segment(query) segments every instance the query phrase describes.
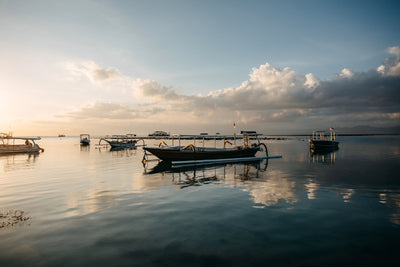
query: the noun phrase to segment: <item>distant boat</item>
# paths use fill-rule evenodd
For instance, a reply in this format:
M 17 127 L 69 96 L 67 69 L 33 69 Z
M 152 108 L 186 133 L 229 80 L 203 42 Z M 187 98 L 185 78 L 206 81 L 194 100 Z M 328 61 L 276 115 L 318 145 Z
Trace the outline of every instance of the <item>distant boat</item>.
M 162 160 L 169 161 L 179 161 L 202 160 L 231 159 L 229 158 L 247 158 L 254 157 L 257 152 L 261 150 L 261 146 L 264 146 L 268 156 L 268 154 L 266 145 L 258 141 L 258 143 L 251 143 L 248 135 L 237 135 L 234 137 L 243 138 L 243 146 L 236 146 L 228 148 L 225 147 L 227 143 L 231 145 L 233 144 L 228 141 L 224 141 L 224 148 L 208 147 L 198 147 L 192 144 L 184 146 L 167 146 L 166 142 L 161 142 L 158 147 L 143 147 L 145 151 L 149 152 Z M 202 139 L 205 135 L 178 135 L 176 136 L 180 141 L 180 137 L 185 139 L 188 138 L 194 139 L 198 138 Z M 221 139 L 221 136 L 217 137 Z
M 124 135 L 117 135 L 107 136 L 99 139 L 99 144 L 103 141 L 107 142 L 113 149 L 135 148 L 138 146 L 137 144 L 140 139 L 136 138 L 136 134 L 128 134 Z
M 310 146 L 310 148 L 317 151 L 320 150 L 333 150 L 338 149 L 339 142 L 337 141 L 336 140 L 336 132 L 333 128 L 329 128 L 331 129 L 327 131 L 325 130 L 317 131 L 313 131 L 312 135 L 309 140 Z
M 169 136 L 169 134 L 167 132 L 163 131 L 156 131 L 152 133 L 147 136 Z
M 257 132 L 255 131 L 250 131 L 247 130 L 239 132 L 242 134 L 246 134 L 250 136 L 255 135 L 257 135 Z
M 80 134 L 80 143 L 82 146 L 89 145 L 90 145 L 90 135 L 88 134 Z
M 0 154 L 4 154 L 25 153 L 34 153 L 43 152 L 44 150 L 43 148 L 39 147 L 40 146 L 35 143 L 35 140 L 39 140 L 42 138 L 38 137 L 14 137 L 9 134 L 1 133 L 0 134 Z M 22 143 L 20 142 L 25 141 Z
M 64 134 L 59 134 L 58 137 L 66 137 L 66 135 Z

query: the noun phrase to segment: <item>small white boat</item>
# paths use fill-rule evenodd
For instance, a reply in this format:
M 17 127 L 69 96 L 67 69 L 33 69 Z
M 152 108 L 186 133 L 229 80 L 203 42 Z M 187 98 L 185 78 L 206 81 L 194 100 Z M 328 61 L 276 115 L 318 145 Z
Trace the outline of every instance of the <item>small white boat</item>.
M 42 138 L 38 137 L 14 137 L 10 134 L 0 133 L 0 154 L 4 154 L 25 153 L 34 153 L 43 152 L 44 150 L 43 148 L 39 147 L 40 146 L 35 143 L 36 140 L 40 140 Z
M 88 134 L 80 134 L 80 143 L 82 146 L 89 145 L 90 145 L 90 135 Z
M 309 140 L 310 145 L 311 149 L 316 150 L 314 151 L 323 150 L 334 150 L 338 149 L 339 142 L 337 141 L 336 140 L 336 131 L 332 128 L 331 127 L 329 131 L 313 131 L 313 133 Z

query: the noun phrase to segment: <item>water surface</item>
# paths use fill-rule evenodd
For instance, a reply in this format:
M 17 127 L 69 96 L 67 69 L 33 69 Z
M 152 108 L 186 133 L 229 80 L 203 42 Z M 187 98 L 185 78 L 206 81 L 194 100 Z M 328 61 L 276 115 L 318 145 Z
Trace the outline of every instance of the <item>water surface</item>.
M 267 141 L 270 155 L 282 155 L 283 159 L 274 159 L 256 164 L 231 164 L 191 168 L 166 169 L 154 162 L 142 166 L 143 149 L 116 151 L 96 147 L 93 139 L 91 147 L 80 147 L 78 138 L 44 138 L 39 143 L 46 151 L 38 155 L 0 156 L 0 211 L 22 210 L 29 220 L 0 228 L 0 265 L 5 266 L 146 266 L 254 266 L 259 265 L 300 266 L 355 266 L 397 265 L 400 236 L 400 183 L 398 172 L 400 160 L 400 136 L 370 136 L 366 137 L 340 137 L 339 151 L 323 154 L 311 154 L 304 138 Z M 156 140 L 148 140 L 148 144 L 156 144 Z

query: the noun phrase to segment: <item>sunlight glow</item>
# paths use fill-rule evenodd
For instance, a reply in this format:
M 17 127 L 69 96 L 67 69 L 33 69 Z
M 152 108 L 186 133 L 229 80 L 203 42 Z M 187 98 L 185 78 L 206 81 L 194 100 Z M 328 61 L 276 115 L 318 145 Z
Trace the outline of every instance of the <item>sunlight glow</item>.
M 6 92 L 1 92 L 0 103 L 0 132 L 4 132 L 9 130 L 5 128 L 9 126 L 6 125 L 9 123 L 10 108 L 10 105 L 12 101 L 9 100 L 11 100 L 9 94 Z

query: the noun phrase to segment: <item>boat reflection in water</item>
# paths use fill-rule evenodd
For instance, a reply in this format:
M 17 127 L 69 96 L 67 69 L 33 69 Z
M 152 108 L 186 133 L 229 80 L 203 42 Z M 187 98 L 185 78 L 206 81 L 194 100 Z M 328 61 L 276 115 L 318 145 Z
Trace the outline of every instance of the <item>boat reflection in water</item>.
M 113 157 L 131 157 L 136 155 L 137 153 L 137 148 L 114 148 L 112 147 L 107 151 L 111 153 Z
M 0 165 L 4 165 L 4 170 L 5 172 L 21 170 L 26 169 L 32 169 L 37 159 L 40 155 L 40 154 L 41 153 L 38 152 L 34 153 L 22 154 L 0 155 Z
M 83 152 L 89 152 L 90 150 L 90 145 L 82 145 L 81 143 L 80 147 L 80 151 Z
M 179 186 L 179 190 L 194 186 L 200 186 L 210 184 L 219 185 L 230 188 L 235 188 L 247 193 L 250 201 L 254 203 L 253 208 L 261 208 L 282 204 L 291 206 L 295 204 L 300 196 L 296 195 L 296 181 L 289 177 L 285 177 L 282 172 L 273 168 L 267 172 L 268 162 L 268 158 L 260 161 L 217 164 L 210 165 L 174 166 L 164 161 L 151 168 L 146 162 L 145 171 L 145 176 L 159 177 L 161 172 L 164 178 L 171 179 L 173 184 Z
M 310 161 L 313 163 L 317 163 L 329 165 L 333 165 L 335 162 L 336 158 L 336 154 L 338 150 L 338 148 L 335 148 L 331 149 L 310 149 L 309 155 L 310 157 Z
M 122 156 L 124 155 L 129 156 L 136 155 L 137 151 L 137 147 L 111 147 L 107 145 L 97 145 L 96 149 L 101 153 L 105 151 L 108 152 L 110 152 L 114 155 Z
M 163 173 L 171 176 L 173 183 L 180 186 L 181 189 L 190 186 L 198 186 L 203 184 L 218 183 L 222 181 L 224 183 L 232 178 L 232 170 L 233 172 L 233 179 L 248 180 L 252 178 L 259 178 L 259 173 L 267 170 L 268 159 L 263 160 L 250 162 L 226 163 L 221 163 L 202 165 L 180 165 L 174 166 L 168 161 L 162 161 L 152 167 L 148 165 L 150 163 L 144 163 L 145 174 L 151 175 L 149 174 Z

